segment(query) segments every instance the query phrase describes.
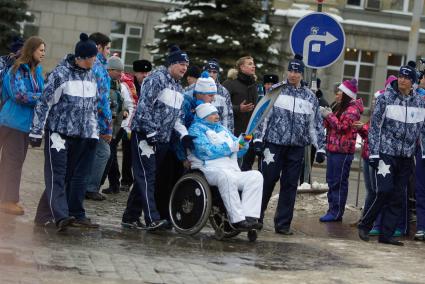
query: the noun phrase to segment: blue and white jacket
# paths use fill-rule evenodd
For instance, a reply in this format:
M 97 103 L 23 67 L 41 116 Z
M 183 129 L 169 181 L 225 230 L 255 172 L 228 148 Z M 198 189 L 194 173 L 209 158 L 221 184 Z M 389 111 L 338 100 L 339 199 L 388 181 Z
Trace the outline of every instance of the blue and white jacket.
M 100 53 L 98 53 L 92 69 L 97 81 L 97 87 L 100 98 L 98 105 L 98 113 L 99 133 L 102 135 L 112 135 L 112 113 L 110 107 L 110 96 L 111 80 L 109 75 L 106 69 L 107 63 L 107 59 Z
M 91 70 L 78 67 L 75 63 L 75 59 L 74 55 L 69 55 L 49 74 L 42 96 L 36 105 L 35 112 L 30 133 L 30 137 L 41 138 L 45 128 L 63 135 L 71 137 L 90 138 L 98 138 L 99 134 L 97 118 L 97 105 L 100 98 L 97 91 L 96 78 Z
M 415 154 L 416 147 L 418 141 L 421 148 L 422 156 L 425 159 L 425 129 L 424 125 L 425 113 L 425 100 L 414 91 L 408 96 L 403 96 L 398 89 L 398 82 L 394 81 L 386 88 L 385 93 L 377 98 L 375 109 L 371 120 L 371 124 L 368 135 L 370 154 L 369 158 L 379 158 L 379 153 L 400 157 L 410 157 Z
M 191 155 L 188 157 L 191 162 L 193 168 L 201 168 L 207 166 L 211 166 L 226 169 L 230 167 L 239 170 L 237 162 L 237 157 L 242 157 L 246 152 L 249 146 L 248 142 L 245 147 L 239 150 L 239 139 L 234 136 L 229 130 L 219 123 L 212 123 L 195 116 L 194 122 L 189 129 L 189 134 L 196 137 L 193 141 L 195 146 L 195 148 Z
M 143 133 L 147 137 L 156 136 L 158 141 L 162 143 L 169 143 L 173 128 L 181 138 L 187 134 L 187 128 L 182 124 L 183 119 L 182 104 L 184 99 L 182 93 L 182 88 L 178 80 L 173 79 L 165 66 L 161 66 L 144 79 L 136 112 L 133 118 L 131 130 Z
M 32 75 L 29 66 L 26 64 L 22 64 L 15 73 L 12 67 L 7 71 L 3 79 L 3 83 L 2 100 L 4 104 L 0 112 L 0 125 L 15 129 L 27 133 L 29 132 L 34 113 L 34 108 L 37 102 L 41 97 L 44 85 L 42 72 L 42 68 L 40 65 L 35 68 L 35 76 Z
M 306 146 L 312 144 L 321 152 L 325 152 L 325 144 L 326 142 L 322 116 L 319 111 L 319 105 L 318 100 L 313 92 L 304 85 L 298 88 L 290 85 L 285 85 L 282 89 L 272 108 L 264 120 L 254 132 L 254 142 L 259 141 L 263 141 L 279 145 L 292 146 Z M 269 92 L 282 85 L 288 83 L 282 82 L 272 86 Z

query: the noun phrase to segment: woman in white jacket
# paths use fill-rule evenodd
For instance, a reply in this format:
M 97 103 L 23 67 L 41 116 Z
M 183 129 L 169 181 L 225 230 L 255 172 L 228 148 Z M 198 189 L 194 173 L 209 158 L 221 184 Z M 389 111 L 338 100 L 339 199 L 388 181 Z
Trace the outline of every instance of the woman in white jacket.
M 196 109 L 196 116 L 194 122 L 189 129 L 189 135 L 197 137 L 194 140 L 195 148 L 193 152 L 188 158 L 191 162 L 192 168 L 200 169 L 204 174 L 208 182 L 212 186 L 217 186 L 232 224 L 237 229 L 242 230 L 261 229 L 262 224 L 258 223 L 258 219 L 260 216 L 263 182 L 263 178 L 260 172 L 255 170 L 243 172 L 240 169 L 237 162 L 237 157 L 246 153 L 249 143 L 245 143 L 245 146 L 240 146 L 240 139 L 236 138 L 230 131 L 219 123 L 219 117 L 217 109 L 209 103 L 199 105 Z M 242 196 L 238 195 L 241 190 Z

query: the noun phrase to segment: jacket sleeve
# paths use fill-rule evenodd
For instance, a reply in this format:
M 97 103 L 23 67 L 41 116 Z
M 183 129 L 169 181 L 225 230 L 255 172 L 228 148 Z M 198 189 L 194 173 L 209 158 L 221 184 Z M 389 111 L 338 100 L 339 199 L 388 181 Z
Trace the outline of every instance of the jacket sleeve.
M 223 125 L 225 125 L 233 134 L 234 130 L 234 119 L 232 101 L 231 103 L 230 95 L 226 88 L 222 87 L 223 96 L 225 100 L 224 99 L 225 104 L 223 112 L 223 120 L 225 120 L 226 122 L 223 121 Z
M 375 158 L 379 158 L 380 136 L 380 130 L 384 121 L 385 117 L 386 104 L 385 101 L 385 96 L 381 95 L 377 99 L 374 112 L 371 118 L 371 122 L 368 136 L 370 156 L 369 157 L 370 159 Z
M 124 110 L 125 108 L 128 112 L 128 116 L 122 122 L 121 127 L 126 128 L 124 129 L 128 132 L 130 131 L 129 127 L 131 118 L 132 118 L 134 111 L 134 105 L 133 100 L 130 93 L 129 89 L 128 89 L 126 84 L 122 83 L 121 84 L 121 92 L 124 102 Z
M 325 120 L 327 124 L 327 128 L 331 128 L 335 129 L 339 132 L 347 131 L 348 130 L 353 127 L 352 125 L 354 121 L 358 121 L 360 118 L 360 114 L 359 112 L 348 109 L 340 116 L 339 120 L 337 117 L 334 113 L 329 114 L 325 119 Z
M 36 138 L 42 138 L 44 128 L 49 112 L 53 105 L 57 104 L 61 98 L 62 92 L 61 78 L 58 72 L 55 69 L 48 77 L 42 94 L 35 107 L 34 115 L 31 130 L 29 136 Z
M 110 80 L 109 76 L 106 71 L 100 64 L 96 64 L 93 69 L 94 74 L 96 79 L 98 95 L 99 96 L 98 107 L 98 115 L 99 135 L 112 135 L 112 113 L 110 107 L 109 93 L 110 91 Z
M 187 135 L 188 135 L 188 132 L 186 127 L 183 123 L 184 119 L 184 115 L 182 110 L 180 108 L 179 114 L 176 120 L 174 125 L 174 129 L 180 136 L 180 138 L 182 138 Z
M 30 106 L 34 106 L 41 97 L 42 92 L 35 92 L 28 90 L 25 84 L 25 80 L 33 80 L 30 78 L 25 78 L 22 73 L 20 69 L 19 69 L 14 73 L 11 67 L 7 73 L 6 73 L 3 81 L 7 96 L 6 98 L 14 101 L 17 103 L 26 105 Z M 43 88 L 40 86 L 40 90 Z
M 254 142 L 264 142 L 263 140 L 267 130 L 269 122 L 273 115 L 274 106 L 273 108 L 272 106 L 269 112 L 263 120 L 254 131 L 253 135 L 254 137 L 253 143 Z
M 370 123 L 365 123 L 358 131 L 358 133 L 363 140 L 367 139 L 368 138 L 369 124 Z
M 317 152 L 320 152 L 324 153 L 325 151 L 326 140 L 325 131 L 323 124 L 323 120 L 319 110 L 319 106 L 317 98 L 313 105 L 313 113 L 314 114 L 310 115 L 311 120 L 309 124 L 310 129 L 309 130 L 313 146 L 317 149 Z
M 141 92 L 139 100 L 137 107 L 135 119 L 140 120 L 140 124 L 142 129 L 148 137 L 156 136 L 157 127 L 157 123 L 154 119 L 153 115 L 154 109 L 154 105 L 157 97 L 161 89 L 161 84 L 159 80 L 152 80 L 152 77 L 149 77 L 144 80 L 141 88 Z
M 204 161 L 207 160 L 211 160 L 228 156 L 229 156 L 233 153 L 227 143 L 224 143 L 216 145 L 212 144 L 208 138 L 206 134 L 207 129 L 202 128 L 201 126 L 195 123 L 189 129 L 189 134 L 196 137 L 194 141 L 195 148 L 193 153 L 196 157 Z

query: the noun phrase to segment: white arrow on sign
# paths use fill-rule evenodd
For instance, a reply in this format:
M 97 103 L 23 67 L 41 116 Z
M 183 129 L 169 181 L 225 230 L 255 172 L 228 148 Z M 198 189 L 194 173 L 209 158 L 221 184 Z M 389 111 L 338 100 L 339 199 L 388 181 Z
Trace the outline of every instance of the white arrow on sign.
M 330 33 L 328 32 L 327 31 L 325 35 L 319 35 L 315 34 L 307 36 L 304 41 L 303 52 L 303 57 L 306 63 L 307 64 L 308 64 L 309 56 L 309 50 L 310 42 L 313 41 L 318 41 L 325 42 L 325 45 L 328 45 L 338 40 L 337 38 Z

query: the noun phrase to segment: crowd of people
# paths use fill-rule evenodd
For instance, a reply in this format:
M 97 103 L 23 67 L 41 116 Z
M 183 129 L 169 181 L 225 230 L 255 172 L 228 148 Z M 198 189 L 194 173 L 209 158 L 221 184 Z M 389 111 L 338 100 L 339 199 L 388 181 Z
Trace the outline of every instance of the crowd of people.
M 323 222 L 342 222 L 347 199 L 349 176 L 359 134 L 364 141 L 362 154 L 366 196 L 362 216 L 358 223 L 359 238 L 367 242 L 370 235 L 379 235 L 378 242 L 395 245 L 404 245 L 394 237 L 407 234 L 407 189 L 410 178 L 415 177 L 417 225 L 416 239 L 425 240 L 425 152 L 424 148 L 425 130 L 425 78 L 413 62 L 401 67 L 398 77 L 389 76 L 384 89 L 375 93 L 369 121 L 365 123 L 360 120 L 365 107 L 357 97 L 358 87 L 356 79 L 346 80 L 335 85 L 335 102 L 329 106 L 320 88 L 313 92 L 303 78 L 305 66 L 299 54 L 289 60 L 284 81 L 274 74 L 265 74 L 262 82 L 257 82 L 254 57 L 248 56 L 239 58 L 222 84 L 222 69 L 217 59 L 205 58 L 205 66 L 189 66 L 189 55 L 177 46 L 170 47 L 165 64 L 152 70 L 152 64 L 146 60 L 134 60 L 132 73 L 125 72 L 124 63 L 118 55 L 110 55 L 111 39 L 102 33 L 81 34 L 73 53 L 65 56 L 51 72 L 43 75 L 41 66 L 45 53 L 45 42 L 39 37 L 31 37 L 24 42 L 18 38 L 10 45 L 11 53 L 0 58 L 1 101 L 0 110 L 0 212 L 21 216 L 26 211 L 19 202 L 20 181 L 28 146 L 40 147 L 44 138 L 44 171 L 45 189 L 40 198 L 35 218 L 36 225 L 53 227 L 60 231 L 73 227 L 98 228 L 98 224 L 85 215 L 84 198 L 102 202 L 107 195 L 130 191 L 121 224 L 126 228 L 152 231 L 172 228 L 168 211 L 168 202 L 172 187 L 185 172 L 196 169 L 202 172 L 210 185 L 217 186 L 233 227 L 241 231 L 262 229 L 264 216 L 276 184 L 280 179 L 280 191 L 274 221 L 275 233 L 290 235 L 297 189 L 304 166 L 305 147 L 312 145 L 312 156 L 317 163 L 326 162 L 326 180 L 329 187 L 328 196 L 329 209 L 318 221 Z M 276 94 L 274 104 L 253 133 L 244 133 L 257 103 L 265 94 Z M 121 142 L 123 155 L 121 171 L 116 150 Z M 258 156 L 258 170 L 251 169 Z M 107 178 L 110 187 L 101 189 Z M 189 84 L 183 89 L 184 77 Z

